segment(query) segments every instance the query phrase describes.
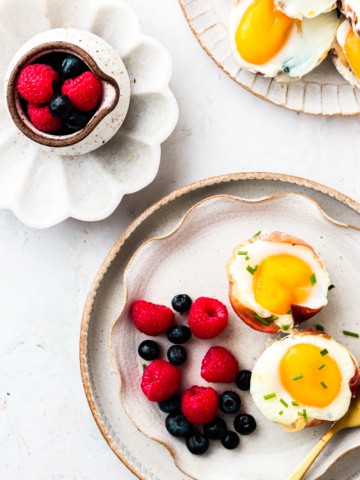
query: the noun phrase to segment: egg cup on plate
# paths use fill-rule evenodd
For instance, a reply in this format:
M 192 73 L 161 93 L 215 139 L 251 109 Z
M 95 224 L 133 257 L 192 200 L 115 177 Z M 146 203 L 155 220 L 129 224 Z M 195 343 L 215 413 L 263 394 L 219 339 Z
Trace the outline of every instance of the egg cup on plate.
M 327 303 L 327 296 L 330 280 L 323 261 L 313 248 L 304 241 L 282 232 L 263 233 L 259 232 L 252 238 L 244 242 L 235 248 L 232 256 L 227 265 L 227 272 L 229 283 L 229 296 L 232 307 L 239 318 L 252 328 L 259 331 L 273 334 L 279 331 L 290 332 L 294 327 L 318 313 Z
M 312 330 L 306 330 L 289 335 L 268 347 L 258 359 L 253 370 L 250 389 L 253 400 L 262 413 L 271 420 L 282 425 L 286 431 L 294 432 L 329 421 L 333 422 L 338 420 L 347 413 L 351 399 L 356 393 L 359 380 L 359 366 L 353 355 L 343 346 L 326 334 Z

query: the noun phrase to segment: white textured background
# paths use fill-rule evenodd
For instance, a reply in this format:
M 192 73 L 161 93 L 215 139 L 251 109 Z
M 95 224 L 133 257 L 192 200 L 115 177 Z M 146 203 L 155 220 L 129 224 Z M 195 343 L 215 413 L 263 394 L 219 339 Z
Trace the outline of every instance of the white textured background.
M 0 479 L 61 480 L 129 480 L 134 478 L 122 465 L 103 440 L 91 416 L 82 389 L 78 360 L 78 342 L 80 319 L 87 291 L 102 260 L 124 227 L 148 205 L 175 188 L 207 176 L 236 171 L 271 171 L 295 174 L 324 183 L 360 201 L 360 157 L 357 142 L 360 124 L 357 118 L 318 118 L 295 114 L 263 102 L 240 88 L 223 74 L 203 52 L 187 26 L 176 0 L 129 0 L 138 12 L 145 32 L 161 40 L 170 51 L 174 62 L 172 87 L 180 106 L 180 121 L 176 130 L 164 146 L 160 172 L 155 182 L 143 191 L 128 197 L 108 220 L 87 224 L 71 220 L 45 231 L 36 231 L 21 225 L 10 212 L 0 211 L 0 250 L 1 254 L 0 307 Z

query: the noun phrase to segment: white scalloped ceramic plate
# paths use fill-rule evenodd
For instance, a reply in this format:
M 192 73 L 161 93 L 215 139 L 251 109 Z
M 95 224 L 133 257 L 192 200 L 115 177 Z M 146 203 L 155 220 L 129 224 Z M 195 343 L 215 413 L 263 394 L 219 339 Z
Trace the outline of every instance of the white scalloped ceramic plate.
M 127 69 L 131 84 L 131 94 L 130 107 L 124 123 L 113 139 L 100 149 L 80 157 L 62 157 L 42 151 L 40 146 L 29 142 L 15 127 L 6 110 L 5 101 L 0 102 L 0 208 L 11 209 L 22 222 L 33 227 L 42 228 L 54 225 L 69 217 L 90 221 L 104 219 L 114 211 L 124 195 L 140 190 L 153 181 L 158 171 L 161 152 L 160 145 L 172 132 L 178 120 L 178 109 L 176 101 L 168 86 L 171 75 L 172 65 L 170 55 L 158 41 L 143 34 L 136 14 L 123 0 L 0 0 L 0 89 L 2 90 L 6 69 L 11 59 L 20 46 L 31 37 L 44 30 L 66 26 L 88 30 L 103 38 L 119 53 Z
M 140 298 L 162 304 L 169 304 L 176 293 L 187 292 L 194 298 L 201 296 L 217 297 L 227 305 L 229 312 L 229 325 L 223 334 L 214 340 L 204 341 L 193 338 L 187 345 L 189 359 L 182 369 L 184 390 L 194 384 L 208 385 L 200 376 L 201 361 L 209 347 L 213 345 L 225 346 L 235 353 L 242 368 L 251 369 L 265 347 L 268 336 L 250 329 L 233 313 L 228 298 L 228 282 L 224 268 L 236 244 L 260 231 L 284 231 L 303 239 L 315 248 L 323 257 L 332 281 L 337 287 L 329 297 L 329 305 L 315 319 L 302 324 L 303 329 L 319 323 L 326 326 L 327 332 L 342 343 L 360 360 L 360 344 L 358 340 L 344 336 L 342 330 L 360 331 L 357 297 L 359 283 L 360 231 L 330 220 L 313 200 L 308 197 L 292 194 L 282 194 L 251 201 L 229 196 L 217 196 L 209 198 L 191 208 L 175 230 L 162 237 L 150 240 L 141 246 L 132 258 L 125 272 L 124 281 L 126 296 L 124 307 L 112 330 L 111 344 L 113 359 L 121 375 L 121 401 L 129 417 L 146 436 L 166 446 L 171 453 L 178 468 L 188 476 L 200 480 L 218 480 L 220 472 L 227 480 L 251 479 L 256 480 L 272 480 L 285 479 L 303 458 L 310 448 L 329 426 L 325 425 L 290 434 L 261 415 L 246 392 L 241 395 L 245 410 L 256 417 L 259 429 L 250 437 L 242 437 L 239 449 L 231 452 L 214 443 L 206 454 L 197 458 L 190 454 L 182 441 L 170 436 L 164 426 L 164 416 L 155 404 L 147 401 L 140 388 L 143 362 L 137 354 L 137 345 L 147 337 L 136 330 L 128 311 L 133 301 Z M 360 446 L 360 429 L 353 429 L 333 442 L 312 473 L 315 477 L 320 474 L 347 451 Z M 169 345 L 166 339 L 158 338 L 165 353 Z M 219 392 L 224 391 L 229 385 L 215 385 Z M 178 322 L 184 323 L 184 318 L 178 315 Z M 231 429 L 231 417 L 226 420 Z M 276 469 L 269 469 L 269 465 L 276 465 Z
M 321 65 L 312 72 L 304 77 L 302 81 L 288 84 L 281 84 L 272 79 L 253 74 L 240 68 L 234 59 L 230 49 L 228 35 L 228 20 L 233 0 L 179 0 L 181 6 L 186 19 L 193 33 L 203 48 L 219 67 L 236 82 L 255 95 L 274 104 L 284 107 L 290 110 L 317 115 L 346 116 L 360 114 L 360 90 L 351 86 L 336 70 L 330 59 L 325 60 Z

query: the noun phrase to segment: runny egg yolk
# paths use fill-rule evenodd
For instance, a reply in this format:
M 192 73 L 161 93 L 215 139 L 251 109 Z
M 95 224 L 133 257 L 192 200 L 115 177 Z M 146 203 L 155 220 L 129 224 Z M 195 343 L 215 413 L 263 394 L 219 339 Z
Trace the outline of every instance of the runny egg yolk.
M 307 297 L 311 287 L 311 278 L 312 272 L 308 264 L 298 257 L 288 254 L 280 254 L 267 257 L 260 263 L 254 275 L 253 284 L 253 290 L 256 301 L 264 308 L 275 314 L 285 314 L 290 310 L 292 305 L 300 305 Z
M 239 53 L 244 60 L 252 64 L 263 65 L 275 56 L 281 49 L 287 40 L 296 20 L 290 18 L 280 11 L 276 9 L 273 0 L 255 0 L 246 11 L 243 16 L 236 32 L 235 40 Z
M 294 400 L 306 406 L 319 407 L 326 407 L 336 398 L 340 390 L 342 378 L 338 365 L 329 354 L 322 356 L 320 348 L 314 345 L 302 343 L 290 347 L 280 362 L 279 371 L 282 385 Z
M 345 42 L 345 54 L 350 66 L 356 77 L 360 78 L 360 38 L 356 35 L 352 29 L 350 29 Z

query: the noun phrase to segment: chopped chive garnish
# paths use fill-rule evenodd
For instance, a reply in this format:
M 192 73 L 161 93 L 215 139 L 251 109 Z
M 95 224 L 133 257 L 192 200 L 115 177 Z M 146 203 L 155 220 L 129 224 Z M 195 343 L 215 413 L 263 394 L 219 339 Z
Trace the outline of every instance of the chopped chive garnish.
M 255 237 L 256 237 L 260 235 L 261 234 L 261 230 L 259 231 L 254 235 L 252 236 Z
M 279 319 L 279 317 L 274 315 L 270 317 L 266 318 L 264 318 L 258 315 L 259 314 L 254 314 L 254 318 L 259 321 L 263 324 L 267 326 L 269 323 L 278 319 Z
M 321 349 L 321 353 L 320 351 L 321 356 L 324 356 L 328 354 L 329 353 L 327 349 L 326 348 L 322 350 Z
M 292 312 L 292 309 L 291 309 L 287 311 L 287 313 L 289 316 Z
M 322 332 L 324 332 L 325 329 L 324 328 L 322 325 L 317 324 L 316 326 L 316 330 Z
M 326 365 L 327 364 L 323 363 L 321 364 L 316 368 L 319 370 L 323 369 Z
M 253 275 L 257 270 L 258 269 L 258 265 L 255 265 L 255 266 L 253 269 L 249 264 L 246 269 L 247 269 L 247 271 Z
M 315 285 L 316 283 L 316 277 L 315 273 L 313 273 L 310 278 L 311 285 Z
M 345 335 L 350 336 L 355 338 L 359 338 L 359 334 L 354 332 L 344 330 L 343 333 Z
M 293 377 L 294 382 L 295 381 L 296 381 L 303 378 L 303 375 L 301 374 L 299 374 Z
M 298 415 L 303 417 L 306 424 L 308 419 L 306 409 L 302 409 L 304 410 L 302 412 L 298 412 Z
M 335 285 L 331 284 L 333 285 L 331 285 L 328 287 L 328 291 L 333 290 L 331 289 L 335 288 Z
M 245 260 L 249 261 L 247 260 L 250 260 L 250 258 L 251 257 L 247 256 L 246 255 Z
M 276 397 L 276 393 L 273 392 L 273 393 L 268 394 L 263 396 L 264 400 L 268 400 Z
M 326 383 L 322 381 L 321 383 L 320 381 L 320 383 L 324 389 L 327 389 L 328 388 L 326 384 L 324 384 Z
M 259 321 L 264 325 L 267 326 L 269 325 L 269 321 L 268 320 L 263 318 L 256 314 L 255 313 L 254 318 Z
M 247 256 L 248 252 L 246 251 L 238 251 L 237 253 L 238 255 L 242 255 Z
M 285 332 L 286 331 L 289 330 L 290 326 L 289 324 L 285 324 L 287 325 L 283 325 L 282 328 Z
M 295 401 L 292 401 L 292 405 L 295 406 L 299 406 L 299 403 Z
M 145 370 L 147 366 L 146 364 L 142 364 L 143 371 L 145 371 Z
M 279 410 L 279 415 L 284 415 L 282 414 L 284 413 L 282 409 L 280 412 Z
M 307 419 L 307 414 L 306 409 L 303 409 L 303 415 L 305 423 L 307 423 L 308 417 Z
M 284 400 L 281 398 L 280 401 L 285 407 L 286 408 L 288 408 L 288 403 Z

